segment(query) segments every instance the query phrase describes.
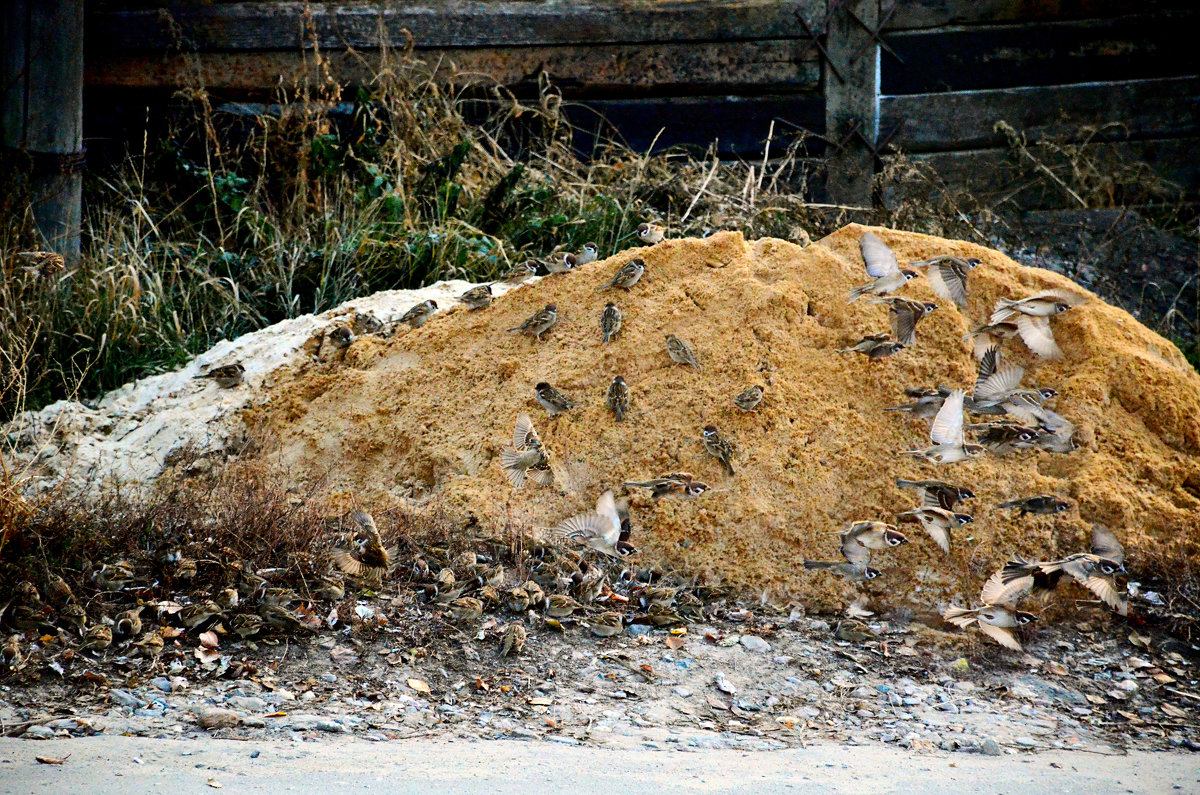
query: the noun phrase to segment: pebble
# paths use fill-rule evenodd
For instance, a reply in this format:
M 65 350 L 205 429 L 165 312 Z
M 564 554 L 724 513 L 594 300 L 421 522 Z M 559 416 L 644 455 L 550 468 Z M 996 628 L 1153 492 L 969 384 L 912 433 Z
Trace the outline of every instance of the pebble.
M 343 733 L 349 731 L 348 727 L 336 720 L 328 719 L 321 719 L 316 722 L 315 728 L 318 730 L 331 733 Z
M 1126 679 L 1118 683 L 1117 687 L 1125 691 L 1132 692 L 1139 689 L 1138 683 L 1134 680 L 1130 679 Z
M 338 681 L 337 675 L 332 673 L 325 673 L 320 676 L 321 680 L 328 683 L 334 683 Z
M 41 725 L 30 726 L 21 736 L 27 739 L 44 740 L 55 738 L 55 732 L 49 726 Z
M 267 704 L 265 700 L 257 697 L 239 696 L 232 696 L 227 699 L 227 705 L 231 708 L 243 712 L 256 713 L 265 712 Z
M 207 730 L 236 727 L 239 722 L 239 717 L 234 710 L 215 707 L 209 707 L 198 714 L 198 725 Z
M 113 701 L 121 706 L 129 708 L 136 708 L 142 706 L 144 701 L 126 690 L 118 689 L 111 689 L 110 694 Z
M 692 691 L 685 687 L 681 686 L 677 686 L 673 688 L 673 692 L 677 695 L 682 698 L 688 698 L 692 696 Z
M 164 677 L 158 677 L 150 680 L 150 684 L 160 690 L 166 692 L 172 692 L 171 679 Z
M 766 653 L 770 651 L 771 647 L 768 641 L 756 635 L 743 635 L 740 639 L 740 644 L 749 651 L 753 653 Z
M 550 735 L 545 738 L 546 740 L 561 744 L 577 746 L 581 744 L 579 740 L 575 738 L 556 735 Z
M 1016 737 L 1014 741 L 1018 745 L 1028 748 L 1036 747 L 1038 744 L 1034 738 L 1029 736 Z

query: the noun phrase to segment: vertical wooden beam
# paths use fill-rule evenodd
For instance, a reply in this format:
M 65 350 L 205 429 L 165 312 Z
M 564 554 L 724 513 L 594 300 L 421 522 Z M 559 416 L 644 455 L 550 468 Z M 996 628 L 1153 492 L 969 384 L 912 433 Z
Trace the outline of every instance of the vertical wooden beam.
M 879 48 L 872 32 L 877 27 L 879 18 L 879 0 L 827 0 L 829 15 L 826 37 L 827 59 L 823 66 L 823 82 L 826 107 L 826 137 L 828 141 L 826 193 L 830 202 L 858 206 L 870 206 L 879 120 Z
M 78 255 L 80 246 L 82 172 L 83 0 L 5 0 L 0 3 L 0 42 L 4 46 L 0 59 L 0 141 L 28 178 L 34 221 L 50 249 L 72 258 Z

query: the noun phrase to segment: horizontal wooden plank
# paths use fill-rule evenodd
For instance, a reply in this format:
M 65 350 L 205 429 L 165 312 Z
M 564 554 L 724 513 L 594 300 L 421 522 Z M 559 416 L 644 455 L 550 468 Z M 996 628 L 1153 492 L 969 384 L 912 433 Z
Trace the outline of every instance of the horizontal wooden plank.
M 1194 6 L 1194 0 L 893 0 L 889 2 L 885 0 L 883 7 L 885 15 L 894 1 L 895 8 L 886 25 L 887 30 L 917 29 L 950 26 L 1013 23 L 1023 22 L 1030 23 L 1085 19 L 1098 19 L 1157 11 L 1188 10 Z
M 511 86 L 536 80 L 539 73 L 545 71 L 559 88 L 573 95 L 632 89 L 668 92 L 684 87 L 701 92 L 733 90 L 754 93 L 815 88 L 820 80 L 820 69 L 815 48 L 809 41 L 792 39 L 760 42 L 620 45 L 421 50 L 415 56 L 429 66 L 437 77 L 460 84 L 495 83 Z M 199 83 L 212 89 L 250 92 L 323 80 L 324 76 L 311 55 L 297 50 L 285 52 L 236 52 L 202 53 L 197 56 L 103 52 L 91 55 L 86 64 L 86 83 L 91 86 L 142 88 L 175 87 Z M 384 60 L 378 50 L 358 53 L 326 52 L 327 72 L 344 85 L 368 84 L 379 72 Z
M 1169 77 L 1197 74 L 1193 32 L 1200 28 L 1200 3 L 1192 11 L 1079 22 L 912 31 L 885 35 L 890 51 L 882 56 L 882 93 L 892 95 Z
M 1099 140 L 1187 137 L 1200 134 L 1200 76 L 1167 79 L 881 97 L 881 135 L 899 149 L 916 152 L 983 148 L 1003 145 L 1005 137 L 994 129 L 997 121 L 1005 121 L 1033 141 L 1054 137 L 1076 137 L 1084 126 L 1099 127 L 1116 123 L 1099 134 Z
M 916 154 L 907 156 L 917 165 L 930 168 L 953 189 L 962 188 L 968 190 L 983 202 L 1008 201 L 1021 208 L 1037 208 L 1078 206 L 1066 191 L 1043 176 L 1034 174 L 1028 161 L 1023 161 L 1007 149 L 983 149 L 965 151 Z M 1178 138 L 1161 140 L 1098 144 L 1087 149 L 1087 157 L 1099 166 L 1102 173 L 1113 173 L 1117 167 L 1132 167 L 1138 163 L 1147 163 L 1153 173 L 1182 187 L 1191 198 L 1200 195 L 1200 160 L 1194 156 L 1200 149 L 1200 138 Z M 1069 174 L 1069 164 L 1061 157 L 1042 149 L 1035 149 L 1034 153 L 1052 168 Z M 1149 203 L 1151 196 L 1115 197 L 1126 202 Z
M 627 0 L 617 3 L 600 0 L 419 0 L 409 3 L 363 3 L 359 4 L 284 2 L 172 6 L 170 12 L 179 33 L 172 32 L 158 8 L 124 8 L 112 2 L 92 9 L 85 38 L 91 51 L 170 51 L 180 40 L 186 50 L 288 50 L 311 46 L 314 41 L 324 49 L 378 47 L 381 37 L 397 46 L 411 39 L 417 47 L 460 47 L 659 42 L 664 41 L 722 41 L 800 38 L 807 36 L 793 15 L 798 7 L 810 21 L 824 18 L 824 0 Z

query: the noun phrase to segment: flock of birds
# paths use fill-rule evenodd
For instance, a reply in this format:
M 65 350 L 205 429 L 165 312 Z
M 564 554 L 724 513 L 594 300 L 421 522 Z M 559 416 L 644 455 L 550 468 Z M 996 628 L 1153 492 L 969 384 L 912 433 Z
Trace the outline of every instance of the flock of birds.
M 670 628 L 703 615 L 703 603 L 692 589 L 642 582 L 625 567 L 610 586 L 604 561 L 634 555 L 630 507 L 609 489 L 598 498 L 595 510 L 567 518 L 549 532 L 553 543 L 538 552 L 533 579 L 509 588 L 503 567 L 471 552 L 468 560 L 438 562 L 435 554 L 413 557 L 411 579 L 422 582 L 431 601 L 459 620 L 478 618 L 487 607 L 505 606 L 518 614 L 537 606 L 551 624 L 587 612 L 584 624 L 600 637 L 618 634 L 631 619 L 612 609 L 590 615 L 587 605 L 635 601 L 646 613 L 634 620 Z M 941 465 L 1029 450 L 1068 454 L 1076 448 L 1073 423 L 1045 406 L 1058 395 L 1053 389 L 1021 387 L 1025 369 L 1001 362 L 1001 343 L 1018 337 L 1039 357 L 1061 356 L 1053 335 L 1052 318 L 1078 304 L 1079 297 L 1055 290 L 1019 299 L 999 299 L 987 323 L 966 336 L 974 341 L 979 372 L 972 393 L 939 387 L 904 390 L 912 402 L 887 409 L 930 421 L 931 447 L 902 451 L 914 460 Z M 961 628 L 973 626 L 1008 649 L 1021 649 L 1015 630 L 1037 618 L 1017 606 L 1030 595 L 1048 595 L 1067 578 L 1078 582 L 1124 616 L 1128 608 L 1115 579 L 1125 572 L 1123 547 L 1111 532 L 1096 524 L 1089 549 L 1058 560 L 1029 561 L 1016 557 L 985 581 L 977 608 L 948 607 L 942 617 Z M 844 350 L 880 360 L 914 344 L 918 322 L 938 306 L 893 295 L 924 271 L 935 294 L 966 311 L 969 273 L 982 262 L 943 255 L 901 269 L 892 249 L 870 231 L 859 240 L 870 282 L 850 291 L 849 302 L 865 297 L 888 306 L 891 333 L 871 334 Z M 272 629 L 312 629 L 312 617 L 291 609 L 302 598 L 290 588 L 279 588 L 238 564 L 229 564 L 233 584 L 214 599 L 198 599 L 171 612 L 176 624 L 195 630 L 227 618 L 230 630 L 244 638 Z M 122 639 L 156 658 L 163 646 L 162 632 L 141 633 L 141 606 L 92 624 L 62 579 L 50 573 L 46 590 L 62 621 L 80 631 L 86 648 L 101 650 Z M 896 523 L 915 522 L 948 555 L 954 531 L 973 519 L 955 508 L 976 495 L 968 488 L 937 480 L 896 480 L 897 488 L 914 491 L 920 506 L 896 514 Z M 872 552 L 895 548 L 910 542 L 895 524 L 872 520 L 848 522 L 840 532 L 840 561 L 803 560 L 803 567 L 862 583 L 882 574 L 870 565 Z M 387 549 L 371 515 L 359 510 L 351 516 L 355 530 L 350 548 L 336 550 L 331 560 L 340 573 L 370 587 L 398 566 L 397 549 Z M 500 452 L 500 467 L 514 489 L 555 484 L 554 460 L 526 412 L 517 417 L 510 445 Z M 16 598 L 0 609 L 4 624 L 17 630 L 45 626 L 49 611 L 32 583 L 20 583 Z M 625 489 L 647 489 L 652 499 L 700 497 L 711 488 L 684 471 L 621 484 Z M 566 274 L 599 258 L 598 246 L 589 242 L 579 254 L 563 253 L 544 263 L 528 260 L 504 280 L 516 284 L 539 272 Z M 1053 515 L 1072 508 L 1055 495 L 1037 495 L 1003 502 L 997 507 L 1031 515 Z M 735 445 L 711 424 L 699 436 L 705 451 L 733 478 Z M 540 341 L 557 323 L 557 306 L 552 302 L 510 330 Z M 570 411 L 577 404 L 546 381 L 535 385 L 534 397 L 550 419 Z M 646 261 L 633 257 L 596 288 L 633 290 L 647 270 Z M 92 579 L 106 590 L 121 589 L 136 576 L 128 561 L 115 561 L 94 571 Z M 606 405 L 621 423 L 630 405 L 629 388 L 618 374 L 606 389 Z M 689 342 L 673 334 L 665 337 L 666 356 L 678 365 L 702 368 Z M 605 345 L 619 337 L 623 315 L 614 301 L 608 301 L 598 320 Z M 237 362 L 212 368 L 200 376 L 230 389 L 241 383 L 245 368 Z M 353 326 L 330 337 L 352 341 L 357 333 L 385 333 L 384 324 L 370 316 L 355 315 Z M 526 638 L 522 621 L 512 621 L 500 635 L 502 654 L 519 652 Z M 409 309 L 397 322 L 417 329 L 439 311 L 432 299 Z M 731 398 L 743 413 L 760 409 L 765 389 L 755 383 Z M 459 297 L 469 311 L 490 306 L 493 285 L 479 285 Z M 331 574 L 315 578 L 317 593 L 335 601 L 346 594 L 341 579 Z M 663 226 L 643 223 L 635 234 L 650 246 L 666 238 Z M 870 615 L 861 596 L 847 609 L 851 637 L 856 620 Z M 0 661 L 11 664 L 21 651 L 16 634 L 0 650 Z M 174 580 L 189 563 L 176 552 L 166 562 Z M 253 612 L 232 613 L 240 598 L 257 606 Z M 990 418 L 988 422 L 965 424 L 964 412 Z

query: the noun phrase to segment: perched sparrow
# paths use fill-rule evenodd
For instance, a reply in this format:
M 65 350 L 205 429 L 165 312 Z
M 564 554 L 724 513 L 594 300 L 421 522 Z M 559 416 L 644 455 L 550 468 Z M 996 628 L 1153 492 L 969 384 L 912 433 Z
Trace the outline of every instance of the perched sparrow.
M 16 256 L 26 262 L 20 267 L 24 272 L 44 277 L 49 277 L 63 270 L 65 266 L 65 260 L 63 256 L 57 253 L 44 251 L 17 252 Z
M 871 298 L 871 303 L 884 304 L 889 305 L 889 324 L 898 343 L 906 347 L 912 345 L 915 339 L 915 329 L 918 322 L 930 312 L 937 309 L 939 305 L 929 302 L 920 302 L 900 297 Z
M 747 388 L 734 397 L 733 402 L 742 412 L 753 412 L 760 404 L 764 395 L 764 388 L 758 385 L 754 385 Z
M 560 594 L 554 594 L 547 597 L 544 602 L 544 612 L 549 616 L 553 618 L 562 618 L 571 616 L 577 611 L 583 609 L 583 606 L 575 600 L 568 596 Z
M 550 330 L 557 323 L 557 313 L 556 304 L 550 303 L 543 309 L 533 314 L 519 326 L 507 329 L 508 333 L 515 331 L 535 337 L 539 342 L 543 334 Z
M 70 588 L 63 578 L 56 574 L 51 573 L 47 575 L 47 581 L 46 590 L 49 601 L 53 604 L 61 607 L 76 600 Z
M 149 631 L 132 644 L 141 657 L 149 658 L 153 664 L 157 661 L 163 650 L 164 646 L 164 640 L 162 635 L 157 631 Z
M 471 597 L 461 597 L 449 602 L 450 614 L 458 621 L 468 622 L 476 620 L 481 617 L 483 609 L 483 602 L 477 598 Z
M 505 603 L 507 608 L 514 613 L 521 614 L 528 610 L 530 606 L 534 602 L 523 586 L 516 586 L 508 591 L 505 597 Z
M 564 394 L 545 381 L 535 384 L 535 396 L 537 401 L 545 410 L 550 418 L 566 412 L 575 407 L 576 403 L 572 401 Z
M 566 273 L 577 267 L 578 263 L 577 259 L 574 254 L 565 253 L 560 255 L 552 257 L 546 262 L 546 268 L 549 274 L 554 274 Z
M 197 575 L 197 564 L 194 559 L 181 557 L 175 563 L 170 572 L 172 580 L 183 582 L 190 582 Z
M 332 576 L 320 576 L 312 584 L 312 588 L 311 592 L 314 597 L 334 602 L 341 601 L 345 596 L 345 584 L 339 579 Z
M 944 393 L 940 390 L 936 389 L 906 388 L 904 393 L 909 397 L 915 399 L 913 403 L 885 408 L 884 411 L 899 411 L 908 413 L 915 418 L 924 419 L 932 419 L 940 409 L 948 392 Z
M 944 299 L 953 301 L 960 310 L 965 310 L 967 306 L 967 282 L 969 271 L 983 263 L 977 258 L 962 259 L 946 255 L 942 255 L 923 261 L 909 262 L 911 268 L 926 268 L 925 273 L 935 294 Z
M 529 580 L 521 586 L 531 599 L 531 604 L 535 605 L 540 604 L 545 600 L 545 594 L 539 584 L 533 580 Z
M 938 480 L 913 481 L 897 478 L 895 483 L 898 488 L 912 489 L 916 492 L 923 506 L 941 508 L 951 512 L 958 503 L 976 496 L 969 488 L 955 486 Z
M 900 521 L 910 520 L 919 522 L 932 539 L 949 555 L 951 539 L 951 531 L 973 521 L 973 517 L 967 514 L 957 513 L 938 507 L 923 507 L 899 513 L 896 518 Z
M 598 292 L 617 287 L 627 290 L 631 289 L 638 282 L 645 272 L 646 264 L 641 258 L 634 258 L 620 268 L 615 274 L 610 281 L 595 290 Z
M 36 606 L 22 604 L 8 605 L 7 611 L 2 611 L 6 621 L 12 628 L 23 631 L 46 628 L 51 626 L 48 616 L 50 611 L 49 607 L 39 602 Z
M 86 628 L 88 619 L 86 612 L 80 604 L 74 602 L 65 606 L 60 610 L 59 615 L 63 622 L 74 628 L 78 632 L 82 634 Z
M 852 346 L 842 349 L 838 349 L 838 353 L 842 354 L 852 352 L 862 353 L 872 360 L 876 360 L 888 357 L 904 349 L 905 345 L 891 340 L 889 334 L 872 334 L 862 338 Z
M 562 522 L 553 532 L 555 537 L 565 541 L 569 540 L 596 550 L 611 557 L 621 557 L 617 550 L 621 524 L 612 491 L 607 491 L 597 500 L 595 512 L 577 515 Z
M 664 240 L 666 231 L 664 227 L 660 225 L 651 223 L 640 223 L 636 230 L 637 236 L 641 242 L 650 245 L 654 245 Z
M 649 607 L 644 622 L 657 627 L 665 628 L 684 625 L 686 622 L 678 612 L 678 611 L 666 605 L 656 604 Z
M 523 488 L 527 476 L 539 485 L 548 486 L 553 482 L 553 474 L 550 468 L 550 459 L 534 429 L 531 420 L 527 414 L 521 414 L 518 418 L 514 434 L 514 448 L 502 450 L 500 458 L 503 471 L 515 488 Z
M 1010 423 L 989 423 L 987 424 L 969 424 L 964 427 L 974 433 L 976 442 L 997 455 L 1004 455 L 1013 451 L 1029 449 L 1036 447 L 1041 434 L 1037 429 Z
M 299 594 L 291 588 L 277 587 L 264 587 L 259 590 L 257 597 L 258 603 L 286 607 L 287 607 L 301 600 Z
M 239 604 L 240 600 L 240 596 L 236 588 L 225 588 L 216 593 L 214 599 L 223 610 L 231 610 Z
M 87 631 L 84 641 L 80 648 L 82 650 L 92 649 L 98 651 L 102 651 L 106 649 L 111 645 L 113 637 L 112 628 L 104 624 L 97 624 Z
M 909 281 L 919 275 L 916 271 L 900 269 L 895 255 L 887 244 L 873 233 L 867 231 L 860 240 L 860 249 L 868 275 L 874 280 L 867 284 L 854 288 L 849 292 L 848 303 L 852 302 L 865 295 L 883 296 L 895 292 L 903 287 Z
M 576 255 L 576 266 L 582 266 L 597 261 L 599 248 L 597 243 L 593 242 L 585 242 L 580 253 Z
M 877 637 L 877 633 L 864 622 L 852 618 L 848 618 L 839 622 L 835 630 L 835 637 L 839 640 L 850 642 L 859 643 L 871 641 Z
M 711 456 L 718 459 L 731 477 L 735 474 L 731 461 L 733 454 L 733 447 L 730 441 L 720 436 L 716 427 L 710 424 L 704 427 L 702 439 L 705 449 Z
M 258 606 L 258 614 L 267 625 L 290 633 L 312 631 L 309 627 L 300 620 L 298 616 L 286 608 L 274 605 L 263 604 Z
M 378 318 L 369 313 L 364 313 L 356 312 L 353 317 L 352 321 L 351 330 L 354 335 L 364 335 L 377 334 L 383 331 L 384 325 Z
M 36 586 L 30 580 L 24 580 L 17 583 L 14 589 L 17 600 L 22 604 L 38 607 L 42 607 L 42 602 L 40 594 Z
M 107 591 L 113 591 L 122 589 L 134 579 L 134 573 L 132 565 L 123 559 L 110 564 L 105 564 L 93 574 L 93 580 L 103 589 Z
M 189 629 L 198 629 L 221 615 L 222 611 L 219 605 L 215 601 L 205 600 L 185 606 L 177 615 L 180 622 Z
M 989 348 L 996 347 L 1004 340 L 1014 338 L 1020 333 L 1015 321 L 1004 321 L 1000 323 L 984 325 L 965 335 L 963 339 L 969 339 L 973 341 L 974 354 L 977 359 L 981 359 Z
M 1004 606 L 986 604 L 980 608 L 970 609 L 951 606 L 942 614 L 945 620 L 961 628 L 966 628 L 974 624 L 986 635 L 1005 647 L 1020 652 L 1022 648 L 1014 633 L 1015 629 L 1037 620 L 1036 615 Z
M 962 390 L 955 390 L 948 395 L 931 425 L 930 436 L 935 446 L 921 450 L 909 450 L 902 453 L 931 463 L 946 464 L 968 460 L 983 453 L 984 449 L 981 445 L 964 443 L 963 413 L 963 405 L 965 394 Z
M 6 640 L 2 647 L 0 647 L 0 661 L 8 670 L 14 670 L 20 667 L 23 662 L 23 656 L 20 645 L 21 635 L 11 635 Z
M 411 308 L 402 315 L 398 322 L 408 324 L 414 329 L 419 328 L 425 324 L 434 314 L 438 308 L 436 301 L 429 299 Z
M 116 614 L 114 627 L 115 631 L 115 636 L 121 638 L 129 638 L 140 634 L 142 630 L 142 622 L 139 609 L 132 609 Z
M 266 627 L 266 621 L 259 615 L 248 613 L 243 613 L 233 617 L 230 622 L 230 627 L 231 631 L 243 639 L 255 636 L 263 632 Z M 268 608 L 268 606 L 262 606 L 262 608 Z
M 623 483 L 624 488 L 645 488 L 650 490 L 652 498 L 656 501 L 665 496 L 680 496 L 686 498 L 698 497 L 710 488 L 706 484 L 694 480 L 690 473 L 672 473 L 648 481 Z
M 493 296 L 490 284 L 484 284 L 472 288 L 460 295 L 459 300 L 467 306 L 469 310 L 477 310 L 489 306 L 492 301 Z
M 691 365 L 700 371 L 701 368 L 689 343 L 685 341 L 673 334 L 667 334 L 666 339 L 667 351 L 672 361 L 680 364 Z
M 677 589 L 666 587 L 648 587 L 641 590 L 638 596 L 638 602 L 643 608 L 647 608 L 653 605 L 660 605 L 669 606 L 674 603 L 677 593 Z
M 622 376 L 616 376 L 610 384 L 606 393 L 606 404 L 613 413 L 617 422 L 623 422 L 624 416 L 628 412 L 630 404 L 630 391 Z
M 601 637 L 609 637 L 621 634 L 625 625 L 621 614 L 609 611 L 588 619 L 584 624 L 591 630 L 594 635 Z
M 194 376 L 194 379 L 212 379 L 220 388 L 231 388 L 243 383 L 245 368 L 241 363 L 235 363 L 214 368 L 200 375 Z
M 507 284 L 518 284 L 527 280 L 537 273 L 538 263 L 534 260 L 526 260 L 504 275 L 500 281 Z
M 523 650 L 527 637 L 526 629 L 521 622 L 515 621 L 506 626 L 500 638 L 500 654 L 504 657 L 520 654 Z
M 620 331 L 623 319 L 623 315 L 621 311 L 614 303 L 610 301 L 606 305 L 602 313 L 600 324 L 604 343 L 610 342 Z
M 858 546 L 874 550 L 881 550 L 896 547 L 908 542 L 908 538 L 897 530 L 895 526 L 876 521 L 859 521 L 848 524 L 843 530 L 838 532 L 841 542 L 842 555 L 849 560 L 855 557 L 857 553 L 854 547 Z
M 339 569 L 347 574 L 380 584 L 383 576 L 389 571 L 391 559 L 395 551 L 384 548 L 381 536 L 371 515 L 367 511 L 357 510 L 350 517 L 358 525 L 362 539 L 354 550 L 336 550 L 332 559 Z
M 1058 561 L 1030 562 L 1019 559 L 1007 562 L 1000 573 L 985 585 L 985 592 L 998 600 L 1002 597 L 1015 601 L 1034 589 L 1053 590 L 1064 573 L 1070 576 L 1123 616 L 1128 614 L 1128 602 L 1123 599 L 1117 588 L 1116 577 L 1126 571 L 1124 566 L 1125 550 L 1112 532 L 1099 525 L 1094 525 L 1092 533 L 1091 552 L 1074 554 Z
M 332 346 L 336 349 L 344 349 L 350 346 L 354 342 L 355 337 L 349 326 L 338 326 L 327 334 L 327 338 Z
M 1063 355 L 1054 338 L 1050 323 L 1050 318 L 1067 310 L 1081 302 L 1080 298 L 1065 292 L 1051 290 L 1020 300 L 999 299 L 989 320 L 989 326 L 1004 322 L 1014 322 L 1021 338 L 1030 350 L 1044 358 L 1057 358 Z

